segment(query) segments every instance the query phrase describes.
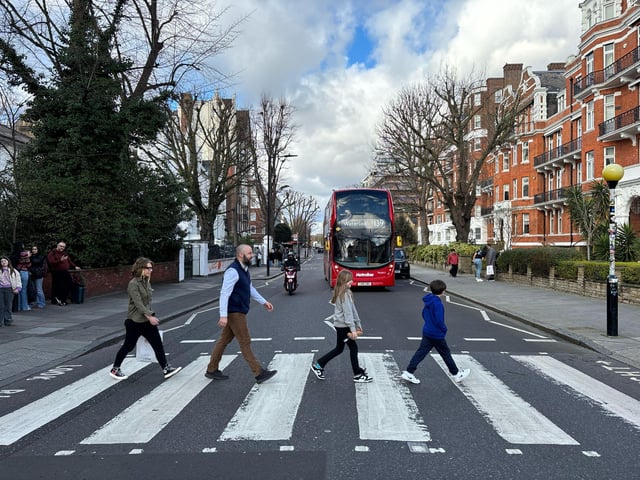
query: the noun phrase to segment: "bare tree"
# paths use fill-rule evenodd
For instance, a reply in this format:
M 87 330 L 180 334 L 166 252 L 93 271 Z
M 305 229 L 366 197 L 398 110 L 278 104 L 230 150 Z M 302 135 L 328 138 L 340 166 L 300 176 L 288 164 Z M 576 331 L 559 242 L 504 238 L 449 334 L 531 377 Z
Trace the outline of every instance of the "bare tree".
M 384 119 L 378 131 L 377 155 L 388 158 L 397 165 L 398 170 L 408 175 L 418 177 L 429 186 L 420 192 L 429 193 L 429 187 L 448 211 L 456 231 L 458 241 L 466 241 L 469 235 L 478 182 L 486 161 L 495 150 L 510 139 L 513 134 L 515 122 L 520 108 L 518 91 L 501 104 L 487 102 L 475 103 L 474 98 L 481 90 L 482 83 L 470 76 L 460 80 L 452 69 L 445 69 L 443 73 L 420 84 L 405 88 L 384 112 Z M 472 132 L 476 115 L 482 115 L 485 132 L 479 149 L 474 148 Z
M 106 28 L 114 28 L 117 32 L 114 50 L 118 59 L 130 61 L 130 67 L 121 80 L 127 100 L 162 94 L 176 90 L 189 90 L 185 84 L 214 81 L 223 83 L 229 81 L 229 77 L 216 70 L 210 61 L 211 57 L 230 47 L 239 32 L 239 26 L 247 17 L 238 19 L 225 26 L 221 22 L 229 7 L 217 10 L 215 0 L 193 0 L 189 2 L 174 0 L 93 0 L 84 2 L 94 18 Z M 24 83 L 30 93 L 34 94 L 41 83 L 53 76 L 60 76 L 64 65 L 60 57 L 68 30 L 72 6 L 84 0 L 68 0 L 57 2 L 49 2 L 42 0 L 0 0 L 0 59 L 6 64 L 8 59 L 24 55 L 24 70 L 31 70 L 29 81 L 24 82 L 25 72 L 20 73 Z
M 282 98 L 277 102 L 267 95 L 262 94 L 259 110 L 254 114 L 252 124 L 255 128 L 252 142 L 253 148 L 252 155 L 255 178 L 254 186 L 260 205 L 262 217 L 264 221 L 268 218 L 273 222 L 277 219 L 282 205 L 276 201 L 283 170 L 290 158 L 297 155 L 286 153 L 293 140 L 296 128 L 293 122 L 294 109 L 286 99 Z M 271 211 L 267 212 L 268 204 Z M 266 197 L 270 194 L 270 198 Z
M 301 243 L 307 242 L 311 239 L 308 238 L 310 229 L 315 222 L 320 209 L 315 198 L 310 195 L 305 197 L 301 192 L 297 192 L 289 189 L 285 194 L 286 199 L 282 207 L 284 216 L 293 233 L 298 234 L 298 241 Z
M 144 148 L 147 158 L 160 169 L 171 171 L 181 182 L 189 198 L 188 205 L 197 217 L 202 240 L 212 241 L 215 220 L 228 196 L 241 188 L 252 167 L 248 154 L 250 140 L 248 111 L 237 111 L 234 99 L 222 99 L 217 93 L 211 101 L 199 101 L 196 95 L 184 94 L 177 111 L 168 112 L 169 120 L 161 135 L 152 148 Z

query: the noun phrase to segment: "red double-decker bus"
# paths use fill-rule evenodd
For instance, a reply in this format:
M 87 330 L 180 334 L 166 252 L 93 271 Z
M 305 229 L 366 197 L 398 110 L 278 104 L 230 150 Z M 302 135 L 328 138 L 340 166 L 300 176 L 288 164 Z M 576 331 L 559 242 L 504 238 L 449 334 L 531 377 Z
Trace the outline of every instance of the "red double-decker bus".
M 323 228 L 324 248 L 324 274 L 331 287 L 334 287 L 339 272 L 345 268 L 353 272 L 353 287 L 386 287 L 395 285 L 394 262 L 394 218 L 392 198 L 388 190 L 378 189 L 354 188 L 354 189 L 333 190 L 325 211 Z

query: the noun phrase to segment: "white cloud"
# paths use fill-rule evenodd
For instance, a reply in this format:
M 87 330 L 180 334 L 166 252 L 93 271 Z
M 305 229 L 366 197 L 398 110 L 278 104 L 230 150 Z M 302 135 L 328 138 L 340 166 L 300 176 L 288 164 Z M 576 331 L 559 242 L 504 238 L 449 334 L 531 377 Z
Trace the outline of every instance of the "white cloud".
M 225 95 L 237 94 L 242 108 L 256 106 L 263 91 L 277 98 L 284 95 L 296 108 L 295 122 L 299 127 L 291 152 L 299 156 L 292 159 L 284 181 L 298 191 L 315 197 L 323 209 L 331 189 L 357 184 L 365 176 L 371 160 L 371 146 L 375 140 L 375 127 L 382 109 L 404 84 L 422 79 L 427 73 L 435 73 L 444 61 L 463 71 L 485 72 L 487 76 L 500 76 L 505 63 L 520 63 L 542 71 L 548 63 L 565 61 L 569 55 L 577 52 L 580 13 L 575 0 L 513 0 L 506 2 L 495 0 L 399 0 L 395 2 L 358 0 L 327 0 L 320 2 L 308 0 L 235 0 L 229 14 L 236 17 L 251 13 L 232 49 L 214 59 L 218 68 L 226 72 L 239 72 L 237 85 Z M 362 26 L 373 41 L 375 65 L 368 69 L 361 64 L 350 65 L 346 58 L 347 49 L 358 25 Z

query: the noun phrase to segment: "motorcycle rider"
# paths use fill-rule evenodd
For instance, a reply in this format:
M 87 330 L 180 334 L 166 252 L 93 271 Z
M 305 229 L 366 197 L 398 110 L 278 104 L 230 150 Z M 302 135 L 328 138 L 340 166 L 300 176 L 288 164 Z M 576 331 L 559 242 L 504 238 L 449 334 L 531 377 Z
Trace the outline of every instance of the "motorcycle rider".
M 295 256 L 293 252 L 289 252 L 286 258 L 283 263 L 283 270 L 286 271 L 287 267 L 293 267 L 295 270 L 294 285 L 297 289 L 297 272 L 299 269 L 298 261 Z M 287 279 L 285 274 L 284 279 L 284 284 L 285 290 L 287 285 Z

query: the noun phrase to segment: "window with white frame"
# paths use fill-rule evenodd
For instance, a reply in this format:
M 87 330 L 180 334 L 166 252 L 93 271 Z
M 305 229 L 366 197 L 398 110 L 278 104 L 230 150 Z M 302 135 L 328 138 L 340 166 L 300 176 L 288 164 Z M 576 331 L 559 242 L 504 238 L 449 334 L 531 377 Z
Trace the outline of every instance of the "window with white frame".
M 494 158 L 495 170 L 496 175 L 498 172 L 499 174 L 499 160 L 498 158 Z
M 562 180 L 564 169 L 558 169 L 556 175 L 556 187 L 554 188 L 558 189 L 562 188 Z
M 524 198 L 528 198 L 529 196 L 529 177 L 522 177 L 522 197 Z
M 494 95 L 494 99 L 495 103 L 499 104 L 502 103 L 503 98 L 503 94 L 502 90 L 499 89 L 498 91 L 497 89 Z
M 474 141 L 474 151 L 480 151 L 481 149 L 481 138 L 475 138 Z
M 565 109 L 566 107 L 566 101 L 565 92 L 564 91 L 558 95 L 557 99 L 558 111 L 561 111 Z
M 507 201 L 508 200 L 510 199 L 509 194 L 509 185 L 504 185 L 503 188 L 503 200 Z
M 254 222 L 255 220 L 256 222 L 257 216 L 255 211 L 251 211 L 250 214 L 250 221 Z
M 592 180 L 594 177 L 594 152 L 592 151 L 588 151 L 590 152 L 587 152 L 585 157 L 586 161 L 586 180 Z
M 480 129 L 481 127 L 481 116 L 479 115 L 474 115 L 474 129 Z
M 503 165 L 502 167 L 503 171 L 508 171 L 509 169 L 509 153 L 507 152 L 503 152 Z
M 518 233 L 518 227 L 517 216 L 516 214 L 512 214 L 511 221 L 511 228 L 513 235 L 517 235 Z
M 474 238 L 477 240 L 481 240 L 481 229 L 477 227 L 476 226 L 474 234 Z
M 611 146 L 609 147 L 605 147 L 604 150 L 604 162 L 605 166 L 611 164 L 615 163 L 615 147 Z
M 603 20 L 606 21 L 614 18 L 615 9 L 614 8 L 614 2 L 612 1 L 605 1 L 602 6 L 603 12 Z
M 562 218 L 562 211 L 558 211 L 557 218 L 557 233 L 559 234 L 563 233 L 562 227 L 563 229 Z
M 586 117 L 585 122 L 586 120 L 585 131 L 589 131 L 594 129 L 594 104 L 593 99 L 592 101 L 588 102 L 586 106 Z
M 475 93 L 474 96 L 474 106 L 481 106 L 481 94 L 479 93 Z
M 594 56 L 593 52 L 591 52 L 586 55 L 585 61 L 586 67 L 586 73 L 589 74 L 593 72 L 594 70 Z
M 583 175 L 582 170 L 583 172 L 582 163 L 583 162 L 579 162 L 576 166 L 576 182 L 578 185 L 582 183 L 583 179 Z
M 529 223 L 529 215 L 528 213 L 524 213 L 522 218 L 523 234 L 529 234 L 530 230 Z
M 614 43 L 609 43 L 603 46 L 603 59 L 605 68 L 613 64 L 615 59 L 614 54 L 615 56 L 614 47 Z M 613 74 L 613 72 L 610 73 Z
M 517 179 L 513 179 L 512 182 L 512 189 L 511 191 L 513 192 L 512 199 L 514 199 L 514 201 L 517 197 L 517 193 L 518 189 L 517 188 L 517 183 L 518 185 Z
M 529 163 L 529 142 L 524 142 L 522 145 L 522 163 L 525 164 Z
M 512 165 L 515 166 L 517 165 L 517 161 L 518 155 L 517 156 L 518 151 L 518 147 L 517 144 L 513 147 L 512 156 Z
M 549 215 L 549 232 L 550 234 L 554 234 L 555 232 L 555 211 L 553 210 L 552 209 Z
M 613 94 L 609 94 L 604 96 L 604 121 L 609 120 L 615 116 L 615 100 Z

